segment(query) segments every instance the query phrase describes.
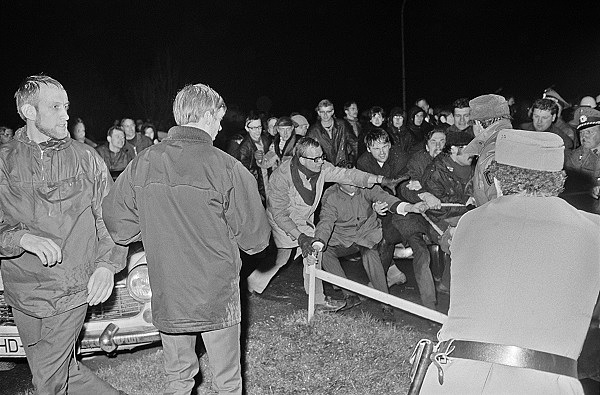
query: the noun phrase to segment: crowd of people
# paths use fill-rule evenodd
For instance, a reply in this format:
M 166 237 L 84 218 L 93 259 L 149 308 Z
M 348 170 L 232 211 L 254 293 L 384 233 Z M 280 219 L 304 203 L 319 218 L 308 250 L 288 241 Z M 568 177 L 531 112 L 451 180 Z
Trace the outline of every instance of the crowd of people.
M 305 289 L 308 293 L 308 267 L 322 262 L 323 269 L 345 277 L 340 257 L 362 262 L 372 287 L 387 294 L 396 281 L 407 281 L 392 261 L 398 248 L 411 250 L 415 276 L 423 306 L 436 310 L 439 293 L 450 293 L 450 309 L 423 384 L 429 393 L 467 392 L 510 388 L 543 388 L 543 393 L 582 393 L 573 368 L 592 316 L 597 318 L 600 275 L 600 114 L 593 97 L 584 97 L 577 106 L 571 106 L 554 90 L 547 90 L 532 102 L 528 118 L 518 121 L 508 99 L 495 93 L 455 100 L 451 108 L 433 109 L 423 97 L 408 109 L 371 107 L 361 121 L 355 100 L 343 104 L 344 116 L 336 117 L 334 104 L 326 98 L 317 102 L 313 124 L 301 113 L 271 117 L 251 112 L 245 117 L 244 132 L 233 135 L 225 150 L 213 145 L 228 107 L 222 97 L 205 84 L 187 85 L 178 92 L 173 104 L 174 126 L 160 144 L 155 126 L 125 117 L 107 130 L 105 143 L 99 145 L 86 137 L 84 121 L 76 118 L 68 131 L 68 97 L 63 85 L 48 76 L 30 76 L 15 93 L 17 109 L 26 125 L 15 132 L 2 126 L 0 152 L 0 249 L 6 300 L 12 307 L 38 393 L 57 393 L 69 386 L 70 392 L 121 393 L 74 360 L 75 343 L 89 305 L 105 302 L 112 291 L 114 273 L 123 268 L 127 244 L 141 240 L 145 246 L 152 289 L 153 322 L 162 335 L 168 393 L 190 393 L 199 369 L 194 345 L 200 333 L 208 354 L 216 389 L 223 393 L 242 393 L 240 284 L 241 253 L 258 254 L 272 244 L 277 250 L 275 261 L 256 268 L 246 279 L 249 294 L 261 294 L 279 269 L 292 259 L 303 257 Z M 315 291 L 316 312 L 331 313 L 351 308 L 361 303 L 356 294 L 344 289 L 342 301 L 326 295 L 319 279 Z M 502 354 L 509 345 L 529 352 L 530 359 L 516 362 L 489 356 L 490 347 Z M 393 309 L 382 304 L 385 319 L 394 320 Z M 566 202 L 572 199 L 585 210 L 578 210 Z M 574 180 L 564 196 L 565 180 Z

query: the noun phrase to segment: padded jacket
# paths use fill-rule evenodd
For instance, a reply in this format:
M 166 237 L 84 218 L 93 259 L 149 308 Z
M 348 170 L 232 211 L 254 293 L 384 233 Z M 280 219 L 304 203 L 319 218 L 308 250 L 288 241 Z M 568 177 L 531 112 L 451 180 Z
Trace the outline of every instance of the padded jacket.
M 47 144 L 37 144 L 28 138 L 25 128 L 21 128 L 17 132 L 13 141 L 0 147 L 0 253 L 3 258 L 1 268 L 5 290 L 4 297 L 9 305 L 27 314 L 41 318 L 55 315 L 85 304 L 88 295 L 87 286 L 90 277 L 98 267 L 105 267 L 116 273 L 125 267 L 126 250 L 115 246 L 104 224 L 101 203 L 113 182 L 104 161 L 91 146 L 75 141 L 69 137 Z M 35 254 L 25 251 L 20 246 L 20 239 L 26 233 L 51 239 L 62 249 L 62 262 L 51 267 L 44 266 Z
M 239 285 L 241 264 L 240 249 L 250 254 L 262 251 L 269 243 L 270 229 L 259 195 L 256 180 L 241 162 L 214 146 L 211 137 L 199 128 L 177 126 L 170 129 L 167 138 L 138 154 L 116 181 L 115 185 L 103 203 L 106 225 L 116 243 L 125 244 L 142 239 L 146 251 L 152 296 L 153 323 L 161 331 L 168 333 L 184 333 L 217 330 L 238 324 L 241 320 Z

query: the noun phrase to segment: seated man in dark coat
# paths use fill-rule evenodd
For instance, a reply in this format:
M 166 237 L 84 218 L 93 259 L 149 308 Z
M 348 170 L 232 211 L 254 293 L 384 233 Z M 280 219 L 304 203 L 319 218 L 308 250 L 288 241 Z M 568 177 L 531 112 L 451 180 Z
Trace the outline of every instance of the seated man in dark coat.
M 413 251 L 413 266 L 423 305 L 435 310 L 436 300 L 435 288 L 430 268 L 430 257 L 427 245 L 423 237 L 429 233 L 427 222 L 419 215 L 410 213 L 405 216 L 397 215 L 387 215 L 382 218 L 383 240 L 380 245 L 381 262 L 386 272 L 393 263 L 393 255 L 396 244 L 409 245 Z M 367 151 L 358 159 L 357 168 L 364 171 L 393 179 L 400 178 L 406 174 L 407 154 L 401 150 L 397 151 L 390 143 L 389 136 L 384 129 L 374 129 L 366 135 L 365 139 L 367 146 Z M 387 191 L 396 195 L 396 190 Z

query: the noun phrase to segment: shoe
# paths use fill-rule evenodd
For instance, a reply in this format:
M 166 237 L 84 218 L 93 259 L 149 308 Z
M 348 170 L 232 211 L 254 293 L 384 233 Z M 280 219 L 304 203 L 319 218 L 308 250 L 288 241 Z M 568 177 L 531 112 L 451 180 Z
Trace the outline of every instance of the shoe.
M 394 311 L 392 307 L 387 305 L 382 306 L 383 317 L 383 321 L 387 323 L 391 323 L 395 322 L 395 320 Z
M 387 274 L 387 283 L 388 287 L 390 287 L 396 284 L 402 284 L 406 283 L 407 279 L 406 280 L 406 275 L 398 269 L 396 265 L 395 264 L 389 267 Z
M 342 309 L 346 305 L 346 301 L 332 299 L 332 298 L 326 295 L 324 302 L 319 304 L 315 304 L 315 312 L 320 313 L 325 313 L 336 312 Z
M 361 304 L 362 302 L 358 296 L 356 295 L 349 295 L 345 298 L 346 304 L 342 310 L 348 310 L 352 308 Z

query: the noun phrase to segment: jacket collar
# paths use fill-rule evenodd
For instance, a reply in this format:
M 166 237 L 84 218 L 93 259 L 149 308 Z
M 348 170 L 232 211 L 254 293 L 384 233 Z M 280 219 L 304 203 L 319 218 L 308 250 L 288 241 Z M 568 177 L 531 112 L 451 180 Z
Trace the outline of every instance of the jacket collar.
M 198 142 L 207 143 L 213 146 L 213 141 L 209 134 L 202 130 L 197 128 L 186 126 L 174 126 L 169 129 L 168 133 L 167 140 L 189 140 Z
M 56 139 L 51 139 L 45 142 L 37 143 L 31 140 L 27 134 L 26 126 L 25 126 L 18 129 L 15 134 L 15 139 L 25 144 L 32 146 L 39 146 L 42 151 L 47 149 L 57 151 L 64 149 L 71 145 L 72 140 L 69 134 L 63 139 L 60 140 Z
M 501 119 L 501 120 L 491 125 L 486 129 L 485 129 L 468 144 L 462 152 L 475 155 L 480 155 L 488 140 L 494 138 L 500 130 L 507 129 L 511 129 L 512 125 L 510 121 L 506 119 Z

